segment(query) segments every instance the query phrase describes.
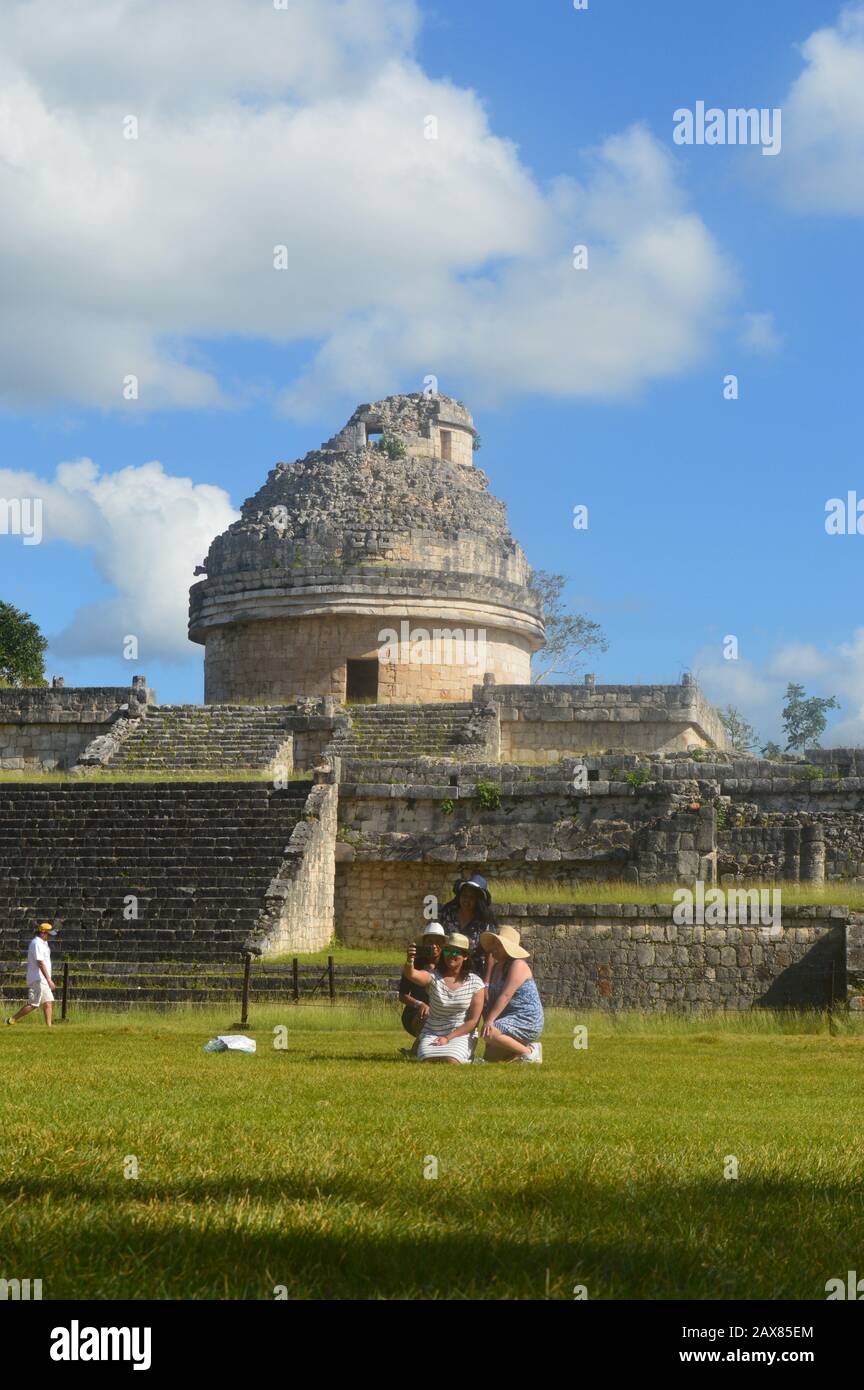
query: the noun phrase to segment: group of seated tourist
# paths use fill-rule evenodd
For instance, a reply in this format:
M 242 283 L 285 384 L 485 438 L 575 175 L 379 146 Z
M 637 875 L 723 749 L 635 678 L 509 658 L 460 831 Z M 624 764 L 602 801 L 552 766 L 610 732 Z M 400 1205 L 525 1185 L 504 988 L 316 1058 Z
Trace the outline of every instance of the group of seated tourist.
M 543 1008 L 528 960 L 530 954 L 520 944 L 520 932 L 509 926 L 496 927 L 491 910 L 491 896 L 485 879 L 478 875 L 454 883 L 454 899 L 442 909 L 440 922 L 430 922 L 423 931 L 420 946 L 410 943 L 402 973 L 400 993 L 403 1026 L 415 1039 L 414 1047 L 400 1049 L 403 1055 L 416 1060 L 460 1063 L 520 1061 L 538 1063 L 542 1061 L 541 1035 L 544 1023 Z M 486 1043 L 483 1058 L 474 1055 L 480 1037 Z

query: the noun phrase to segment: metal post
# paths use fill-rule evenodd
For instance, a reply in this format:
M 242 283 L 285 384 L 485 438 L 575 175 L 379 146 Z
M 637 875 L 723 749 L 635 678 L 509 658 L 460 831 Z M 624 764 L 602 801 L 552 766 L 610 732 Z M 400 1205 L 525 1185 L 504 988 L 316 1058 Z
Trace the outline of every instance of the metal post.
M 298 958 L 295 956 L 292 961 L 293 998 L 295 1003 L 299 1003 L 299 979 Z
M 335 1002 L 335 987 L 334 964 L 332 956 L 328 956 L 328 973 L 329 993 L 331 1002 Z
M 69 969 L 68 962 L 65 962 L 63 968 L 62 1000 L 61 1003 L 61 1021 L 65 1021 L 67 1016 L 68 981 Z

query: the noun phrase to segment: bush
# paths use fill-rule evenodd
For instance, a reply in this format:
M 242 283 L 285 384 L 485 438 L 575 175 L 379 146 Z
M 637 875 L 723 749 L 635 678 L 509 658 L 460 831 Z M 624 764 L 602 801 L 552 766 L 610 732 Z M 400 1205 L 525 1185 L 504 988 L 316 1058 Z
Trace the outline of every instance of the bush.
M 382 437 L 378 445 L 379 450 L 387 454 L 389 458 L 393 459 L 404 458 L 407 454 L 407 449 L 405 444 L 401 441 L 397 439 Z
M 482 809 L 491 810 L 499 810 L 501 803 L 501 792 L 500 787 L 497 783 L 481 781 L 476 784 L 476 795 Z

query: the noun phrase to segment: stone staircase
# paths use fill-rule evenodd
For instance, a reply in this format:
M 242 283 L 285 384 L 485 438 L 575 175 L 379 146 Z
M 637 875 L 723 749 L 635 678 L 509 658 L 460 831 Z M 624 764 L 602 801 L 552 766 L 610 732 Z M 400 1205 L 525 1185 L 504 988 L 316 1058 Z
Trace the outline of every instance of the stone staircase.
M 185 769 L 267 769 L 291 737 L 290 711 L 281 706 L 195 705 L 160 705 L 150 707 L 133 732 L 122 744 L 108 765 L 112 771 L 181 772 Z
M 469 702 L 422 705 L 398 705 L 352 704 L 345 709 L 351 723 L 349 731 L 335 735 L 331 748 L 333 753 L 352 759 L 410 759 L 423 756 L 459 758 L 477 756 L 476 707 Z
M 0 787 L 0 960 L 20 960 L 37 922 L 44 919 L 60 924 L 52 949 L 56 966 L 65 960 L 145 964 L 169 961 L 236 961 L 257 918 L 288 841 L 302 813 L 312 783 L 296 781 L 283 790 L 256 782 L 155 783 L 6 784 Z M 137 900 L 138 920 L 123 916 L 130 895 Z

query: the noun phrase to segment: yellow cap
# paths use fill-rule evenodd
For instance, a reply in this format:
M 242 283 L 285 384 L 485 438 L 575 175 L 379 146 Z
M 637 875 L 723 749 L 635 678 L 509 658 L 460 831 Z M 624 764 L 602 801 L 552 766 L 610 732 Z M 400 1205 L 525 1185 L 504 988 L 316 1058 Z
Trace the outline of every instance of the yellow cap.
M 48 922 L 44 922 L 39 925 L 37 930 L 40 932 L 44 930 L 53 931 L 53 925 Z

